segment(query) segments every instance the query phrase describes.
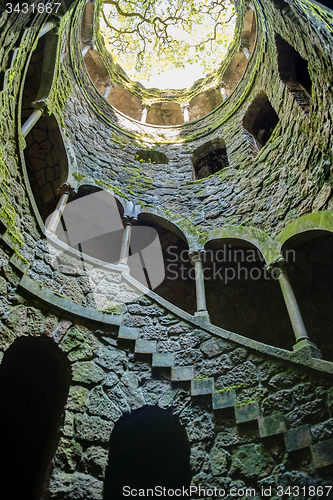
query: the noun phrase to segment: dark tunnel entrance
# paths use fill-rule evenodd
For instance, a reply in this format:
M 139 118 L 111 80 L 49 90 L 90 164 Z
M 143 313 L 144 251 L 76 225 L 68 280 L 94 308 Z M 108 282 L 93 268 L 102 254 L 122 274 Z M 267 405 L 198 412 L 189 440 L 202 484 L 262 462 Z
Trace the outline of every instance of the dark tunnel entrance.
M 109 462 L 106 472 L 103 500 L 121 500 L 125 497 L 124 492 L 135 489 L 139 497 L 139 489 L 153 489 L 159 487 L 170 489 L 189 487 L 191 479 L 191 474 L 189 462 L 190 454 L 190 448 L 185 431 L 179 423 L 177 418 L 171 415 L 169 411 L 151 407 L 145 407 L 135 411 L 130 415 L 123 416 L 116 426 L 111 437 L 110 444 Z M 154 491 L 149 493 L 149 497 L 158 498 Z

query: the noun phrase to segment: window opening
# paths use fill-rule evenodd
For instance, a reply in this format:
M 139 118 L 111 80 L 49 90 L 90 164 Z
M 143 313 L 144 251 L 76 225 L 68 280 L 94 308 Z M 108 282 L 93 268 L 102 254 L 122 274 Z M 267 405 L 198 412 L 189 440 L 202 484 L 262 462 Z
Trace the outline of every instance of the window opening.
M 253 135 L 257 143 L 259 149 L 265 145 L 271 136 L 275 127 L 279 123 L 279 118 L 269 101 L 267 96 L 262 90 L 255 98 L 249 107 L 243 119 L 243 126 L 249 133 Z
M 309 107 L 311 96 L 312 83 L 308 69 L 308 62 L 302 58 L 300 54 L 279 35 L 276 33 L 275 38 L 277 51 L 278 65 L 279 72 L 281 79 L 286 85 L 289 92 L 292 93 L 295 99 L 305 112 L 309 113 Z
M 196 179 L 200 179 L 208 177 L 213 174 L 229 166 L 228 158 L 224 139 L 215 139 L 208 142 L 198 148 L 194 153 L 192 157 L 192 163 L 194 168 L 195 174 Z

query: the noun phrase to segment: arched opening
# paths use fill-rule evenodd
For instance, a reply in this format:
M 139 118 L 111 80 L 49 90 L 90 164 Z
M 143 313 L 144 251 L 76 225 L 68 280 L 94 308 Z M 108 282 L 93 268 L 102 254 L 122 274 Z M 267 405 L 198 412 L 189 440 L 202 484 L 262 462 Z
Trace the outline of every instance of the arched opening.
M 144 162 L 160 164 L 167 164 L 169 163 L 169 159 L 163 153 L 153 150 L 138 150 L 135 154 L 135 158 L 137 161 Z
M 135 411 L 130 415 L 124 415 L 116 425 L 111 437 L 109 459 L 106 474 L 104 487 L 103 500 L 123 500 L 123 487 L 127 486 L 131 489 L 153 489 L 158 486 L 170 489 L 189 487 L 191 479 L 191 474 L 189 462 L 190 454 L 190 448 L 185 431 L 181 426 L 177 418 L 168 411 L 153 407 L 145 407 Z M 158 498 L 151 493 L 147 495 Z
M 295 342 L 294 336 L 279 284 L 266 269 L 266 263 L 258 249 L 244 240 L 236 240 L 221 239 L 209 241 L 206 245 L 206 253 L 204 267 L 205 282 L 207 309 L 213 324 L 252 339 L 263 343 L 290 350 Z
M 194 268 L 188 255 L 189 248 L 183 234 L 171 223 L 161 218 L 147 214 L 140 214 L 139 219 L 139 227 L 146 226 L 155 230 L 158 235 L 160 247 L 162 251 L 164 270 L 165 276 L 163 280 L 153 291 L 173 304 L 180 307 L 191 315 L 196 311 L 196 299 L 194 275 Z M 141 282 L 140 276 L 133 276 Z
M 209 141 L 196 149 L 192 156 L 192 162 L 195 172 L 196 179 L 203 179 L 229 166 L 225 142 L 223 139 L 214 139 Z
M 265 145 L 271 136 L 274 129 L 279 122 L 279 118 L 275 111 L 271 105 L 265 92 L 261 91 L 254 99 L 248 109 L 243 119 L 243 126 L 255 139 L 259 148 L 259 149 Z
M 169 126 L 183 124 L 184 122 L 184 115 L 180 106 L 180 104 L 172 101 L 167 101 L 163 102 L 157 102 L 152 104 L 149 109 L 147 115 L 146 124 Z
M 290 280 L 301 312 L 306 329 L 311 341 L 315 343 L 320 350 L 324 359 L 333 362 L 333 334 L 332 321 L 333 293 L 333 234 L 327 231 L 313 230 L 296 235 L 285 242 L 282 249 L 284 256 L 288 257 L 289 266 L 288 267 Z
M 106 191 L 90 186 L 81 186 L 77 194 L 72 200 L 68 202 L 65 208 L 59 224 L 55 233 L 59 239 L 82 253 L 103 261 L 117 264 L 120 257 L 120 252 L 123 235 L 123 225 L 122 221 L 123 209 L 121 205 L 115 197 Z
M 29 133 L 26 138 L 26 146 L 24 154 L 28 176 L 32 192 L 42 219 L 45 221 L 47 217 L 56 207 L 58 196 L 58 190 L 62 184 L 66 181 L 68 174 L 68 161 L 66 152 L 58 124 L 54 116 L 42 116 Z
M 308 113 L 311 96 L 311 91 L 312 83 L 308 69 L 308 62 L 290 45 L 278 34 L 275 34 L 275 38 L 277 53 L 279 73 L 282 81 L 286 84 L 288 91 L 293 95 L 295 99 L 305 112 Z
M 70 380 L 70 371 L 69 364 L 65 356 L 51 339 L 30 337 L 17 339 L 12 346 L 6 351 L 0 369 L 0 399 L 1 403 L 0 426 L 2 433 L 0 450 L 1 460 L 0 476 L 2 490 L 10 493 L 10 498 L 16 499 L 39 500 L 42 496 L 47 482 L 51 460 L 56 448 L 59 422 L 67 396 Z

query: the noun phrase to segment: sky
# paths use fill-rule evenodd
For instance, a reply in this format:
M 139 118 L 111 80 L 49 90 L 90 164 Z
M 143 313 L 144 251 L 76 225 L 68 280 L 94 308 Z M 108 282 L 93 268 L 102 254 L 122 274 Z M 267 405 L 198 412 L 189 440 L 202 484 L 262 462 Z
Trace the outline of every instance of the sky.
M 194 64 L 185 63 L 185 68 L 173 68 L 167 67 L 162 73 L 157 71 L 147 80 L 142 75 L 132 70 L 128 60 L 127 62 L 124 55 L 118 55 L 112 51 L 112 47 L 107 42 L 107 46 L 113 55 L 116 61 L 121 65 L 128 75 L 134 81 L 138 81 L 147 88 L 172 89 L 181 89 L 191 87 L 197 80 L 206 76 L 207 72 L 200 63 L 192 63 Z M 171 27 L 167 30 L 175 39 L 188 41 L 199 40 L 206 38 L 208 32 L 206 27 L 211 28 L 213 25 L 210 19 L 203 17 L 201 28 L 197 27 L 195 33 L 187 34 L 181 29 L 177 27 Z M 219 44 L 219 58 L 215 55 L 217 66 L 211 69 L 216 69 L 220 65 L 221 57 L 223 58 L 227 51 L 227 46 L 223 47 Z M 231 42 L 234 33 L 235 17 L 228 25 L 225 33 Z M 107 32 L 107 28 L 101 16 L 100 21 L 101 30 Z M 112 6 L 105 4 L 103 8 L 105 13 L 110 12 Z M 120 27 L 115 17 L 112 22 L 115 27 Z M 232 8 L 232 4 L 230 4 L 228 17 Z M 209 58 L 207 51 L 203 57 Z M 212 53 L 214 58 L 214 50 Z

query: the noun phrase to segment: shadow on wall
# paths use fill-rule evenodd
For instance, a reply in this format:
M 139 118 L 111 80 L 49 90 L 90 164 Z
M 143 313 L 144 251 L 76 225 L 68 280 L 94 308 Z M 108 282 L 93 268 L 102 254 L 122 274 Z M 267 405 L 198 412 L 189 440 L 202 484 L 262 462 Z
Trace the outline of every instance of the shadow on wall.
M 183 487 L 188 488 L 191 480 L 191 473 L 189 461 L 190 457 L 190 449 L 185 430 L 180 424 L 177 418 L 168 411 L 153 407 L 144 407 L 133 412 L 129 415 L 124 415 L 117 423 L 111 437 L 109 458 L 104 487 L 103 500 L 123 500 L 123 487 L 128 489 L 153 488 L 157 486 L 174 489 Z

